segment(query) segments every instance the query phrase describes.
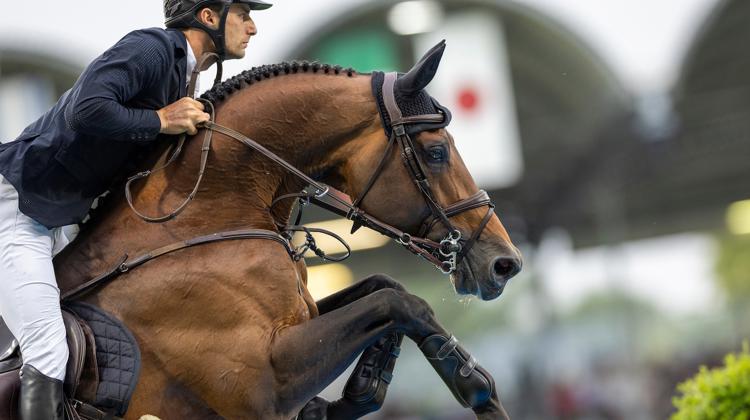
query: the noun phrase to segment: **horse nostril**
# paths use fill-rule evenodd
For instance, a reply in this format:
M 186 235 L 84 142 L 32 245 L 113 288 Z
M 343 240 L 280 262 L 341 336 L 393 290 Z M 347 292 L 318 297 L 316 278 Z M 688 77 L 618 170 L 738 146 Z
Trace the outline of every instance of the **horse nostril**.
M 516 257 L 510 257 L 505 256 L 501 257 L 497 257 L 492 264 L 492 277 L 498 281 L 504 281 L 509 279 L 516 275 L 521 269 L 521 260 Z

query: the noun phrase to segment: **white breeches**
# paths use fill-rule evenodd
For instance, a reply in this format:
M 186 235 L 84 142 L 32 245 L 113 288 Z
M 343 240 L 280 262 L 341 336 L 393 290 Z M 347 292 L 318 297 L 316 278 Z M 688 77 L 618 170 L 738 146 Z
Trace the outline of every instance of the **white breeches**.
M 60 380 L 64 379 L 68 353 L 65 330 L 60 309 L 60 292 L 58 288 L 51 259 L 66 246 L 77 234 L 76 227 L 69 227 L 49 229 L 20 212 L 18 208 L 18 195 L 14 187 L 0 175 L 0 314 L 11 332 L 19 342 L 25 364 L 31 365 L 45 375 Z

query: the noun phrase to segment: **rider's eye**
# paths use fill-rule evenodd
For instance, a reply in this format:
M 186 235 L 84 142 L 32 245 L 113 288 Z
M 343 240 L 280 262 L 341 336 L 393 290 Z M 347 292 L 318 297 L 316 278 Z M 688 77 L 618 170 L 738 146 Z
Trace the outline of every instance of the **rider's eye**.
M 438 146 L 427 149 L 427 155 L 430 161 L 436 163 L 440 163 L 445 162 L 446 158 L 446 150 L 441 146 Z

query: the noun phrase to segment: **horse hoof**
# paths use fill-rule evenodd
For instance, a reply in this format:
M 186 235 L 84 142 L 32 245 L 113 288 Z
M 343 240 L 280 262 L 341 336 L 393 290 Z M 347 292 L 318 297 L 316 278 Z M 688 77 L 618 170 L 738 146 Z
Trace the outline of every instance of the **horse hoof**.
M 428 337 L 419 345 L 420 349 L 459 402 L 465 407 L 477 408 L 486 404 L 492 397 L 494 389 L 494 382 L 491 376 L 482 368 L 478 365 L 476 359 L 460 346 L 456 338 L 452 336 L 449 338 L 439 334 L 436 334 Z

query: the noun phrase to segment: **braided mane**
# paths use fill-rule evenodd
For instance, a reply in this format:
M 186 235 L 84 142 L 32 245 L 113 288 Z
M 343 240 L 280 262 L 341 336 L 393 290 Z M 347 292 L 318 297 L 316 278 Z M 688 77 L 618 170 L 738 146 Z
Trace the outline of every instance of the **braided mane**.
M 344 68 L 338 65 L 322 64 L 315 62 L 301 62 L 293 61 L 255 67 L 238 74 L 223 82 L 213 86 L 210 90 L 202 94 L 201 98 L 205 99 L 214 104 L 216 104 L 224 100 L 231 94 L 255 83 L 278 76 L 301 73 L 314 73 L 333 74 L 337 75 L 344 74 L 348 77 L 354 76 L 358 72 L 351 68 Z

